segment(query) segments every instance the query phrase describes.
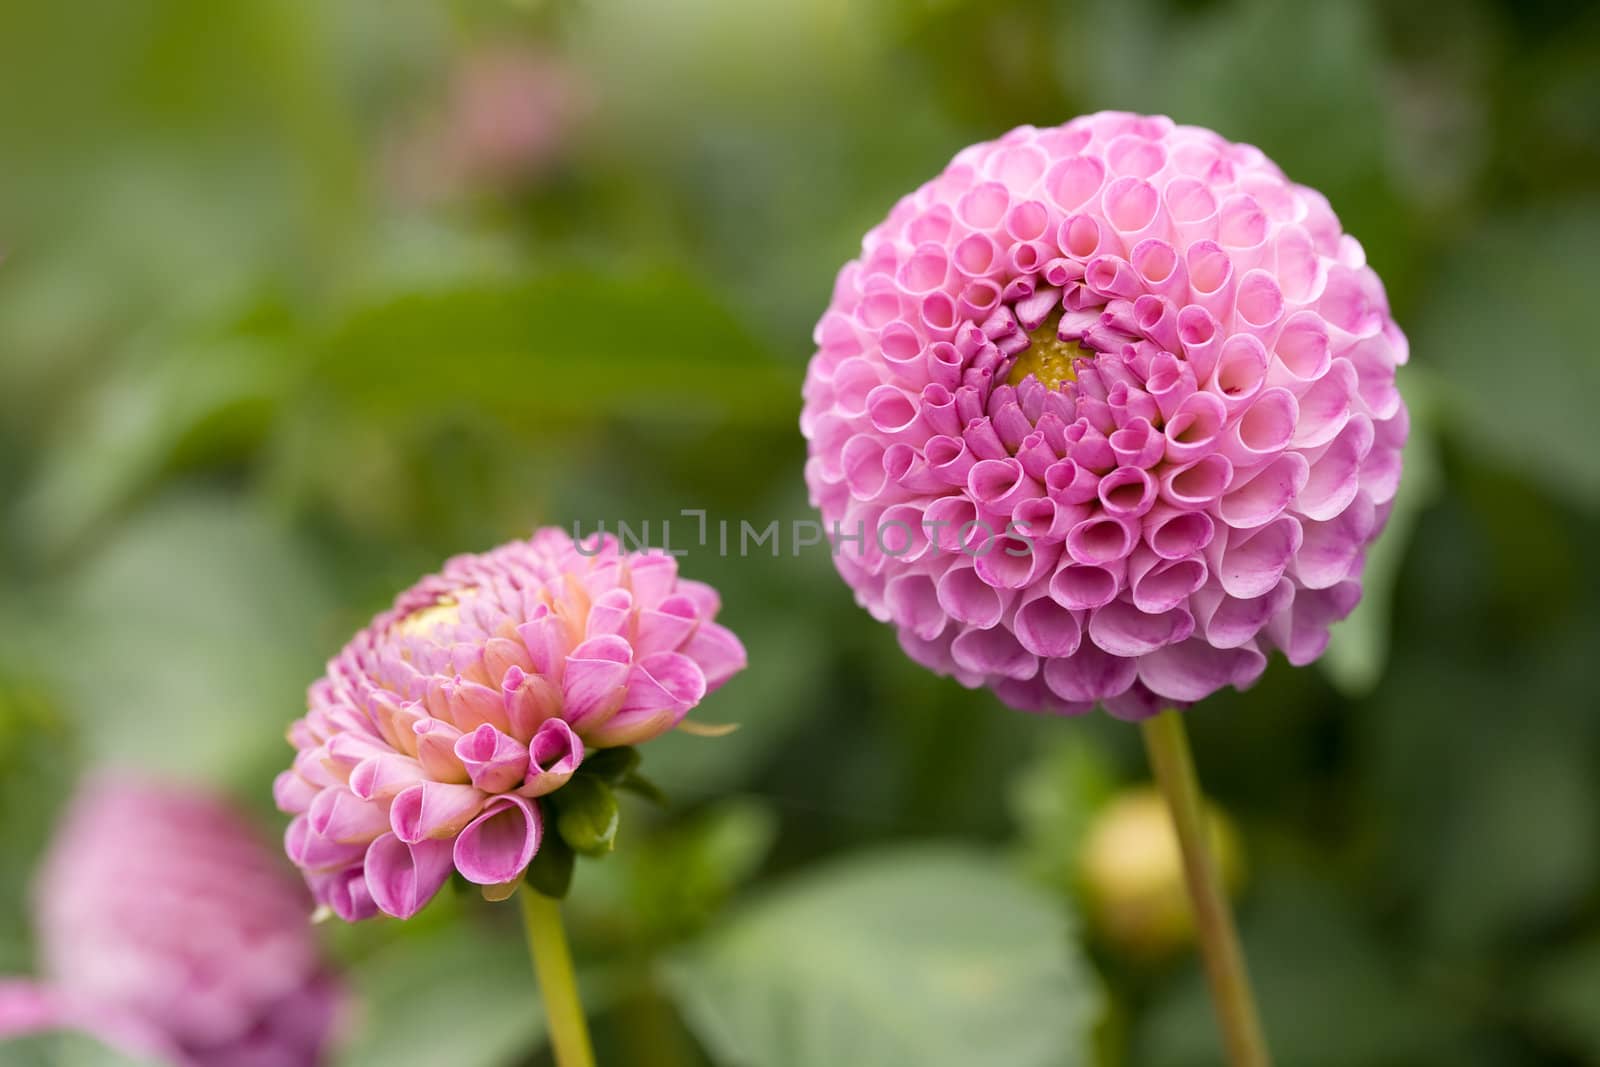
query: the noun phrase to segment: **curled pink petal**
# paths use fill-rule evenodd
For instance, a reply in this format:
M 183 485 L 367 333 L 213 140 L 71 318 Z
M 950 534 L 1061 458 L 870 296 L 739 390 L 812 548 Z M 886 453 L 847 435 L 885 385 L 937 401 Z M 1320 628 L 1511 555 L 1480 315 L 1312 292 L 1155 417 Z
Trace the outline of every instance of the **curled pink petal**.
M 585 753 L 584 744 L 564 721 L 557 719 L 546 722 L 531 741 L 528 749 L 529 759 L 527 778 L 517 792 L 521 795 L 532 798 L 548 794 L 567 782 L 581 763 Z
M 519 786 L 528 772 L 528 747 L 485 722 L 471 733 L 458 738 L 455 748 L 456 754 L 465 767 L 475 788 L 487 793 L 501 793 Z
M 367 851 L 365 862 L 365 880 L 370 898 L 383 913 L 399 919 L 411 918 L 429 902 L 448 879 L 453 867 L 453 846 L 450 840 L 421 840 L 407 844 L 393 834 L 387 834 L 374 841 Z
M 456 838 L 453 849 L 453 865 L 467 881 L 480 885 L 500 885 L 513 882 L 520 878 L 539 847 L 542 831 L 542 823 L 538 807 L 519 796 L 509 795 L 495 798 Z
M 484 793 L 471 785 L 427 781 L 403 791 L 396 796 L 390 806 L 389 818 L 395 837 L 407 844 L 415 844 L 425 839 L 448 838 L 459 832 L 481 809 L 486 799 Z

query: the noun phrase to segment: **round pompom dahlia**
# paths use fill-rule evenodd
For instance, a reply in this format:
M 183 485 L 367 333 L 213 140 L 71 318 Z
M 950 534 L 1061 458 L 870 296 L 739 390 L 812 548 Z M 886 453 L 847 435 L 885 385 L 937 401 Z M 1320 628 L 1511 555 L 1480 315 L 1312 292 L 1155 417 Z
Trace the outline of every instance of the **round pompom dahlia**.
M 865 608 L 897 627 L 903 647 L 916 661 L 1024 708 L 1079 713 L 1100 702 L 1115 715 L 1139 717 L 1256 680 L 1271 648 L 1304 665 L 1325 649 L 1329 627 L 1357 603 L 1365 550 L 1382 526 L 1398 483 L 1408 419 L 1394 380 L 1408 345 L 1390 316 L 1383 287 L 1320 193 L 1289 181 L 1259 150 L 1165 118 L 1100 112 L 1045 131 L 1027 126 L 960 152 L 942 174 L 899 202 L 839 274 L 830 307 L 817 326 L 802 419 L 810 496 L 839 542 L 835 563 Z
M 305 890 L 240 815 L 209 795 L 109 778 L 93 780 L 77 796 L 53 839 L 36 884 L 36 928 L 46 981 L 0 983 L 0 1035 L 65 1028 L 87 1031 L 122 1051 L 187 1067 L 312 1067 L 323 1060 L 344 995 L 324 964 L 306 917 L 309 904 Z
M 721 604 L 711 586 L 678 577 L 675 558 L 655 552 L 624 553 L 614 537 L 596 535 L 578 543 L 556 528 L 479 555 L 461 555 L 405 592 L 342 650 L 308 693 L 309 711 L 288 733 L 297 758 L 275 782 L 275 801 L 293 817 L 285 835 L 288 855 L 304 872 L 318 902 L 350 922 L 382 912 L 405 919 L 424 907 L 454 870 L 495 898 L 509 894 L 539 848 L 545 825 L 538 800 L 565 785 L 594 749 L 638 744 L 673 728 L 704 696 L 746 666 L 745 651 L 735 635 L 713 621 Z

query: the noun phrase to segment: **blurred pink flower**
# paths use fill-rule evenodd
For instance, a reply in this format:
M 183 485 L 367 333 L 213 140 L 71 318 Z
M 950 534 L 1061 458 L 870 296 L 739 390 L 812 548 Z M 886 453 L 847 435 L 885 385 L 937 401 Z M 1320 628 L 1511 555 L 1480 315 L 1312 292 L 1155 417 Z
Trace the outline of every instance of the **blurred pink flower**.
M 43 862 L 36 888 L 36 927 L 44 980 L 0 982 L 0 1038 L 49 1029 L 80 1029 L 131 1055 L 153 1057 L 185 1067 L 311 1067 L 322 1062 L 344 999 L 324 965 L 308 919 L 306 893 L 241 817 L 210 795 L 104 777 L 88 783 L 70 807 Z
M 555 54 L 529 46 L 496 43 L 462 56 L 452 71 L 441 111 L 408 134 L 399 144 L 395 161 L 397 182 L 405 193 L 419 199 L 437 199 L 469 188 L 514 186 L 535 178 L 552 167 L 589 106 L 587 88 L 577 71 Z
M 544 824 L 537 800 L 568 782 L 589 750 L 640 743 L 675 727 L 702 698 L 745 666 L 745 651 L 734 634 L 713 622 L 721 603 L 712 587 L 678 577 L 676 559 L 661 553 L 623 553 L 614 537 L 593 537 L 578 543 L 556 528 L 483 554 L 459 556 L 402 594 L 339 654 L 309 692 L 309 713 L 289 730 L 297 758 L 275 783 L 277 804 L 294 817 L 286 833 L 286 851 L 304 871 L 318 901 L 351 922 L 381 913 L 409 918 L 430 900 L 454 870 L 495 896 L 515 885 L 539 847 Z
M 805 471 L 813 503 L 847 537 L 835 562 L 863 607 L 897 627 L 902 645 L 915 660 L 968 686 L 988 685 L 1014 707 L 1076 713 L 1101 702 L 1115 715 L 1137 718 L 1257 679 L 1273 647 L 1300 665 L 1321 655 L 1331 625 L 1357 603 L 1366 547 L 1381 529 L 1397 486 L 1408 419 L 1394 380 L 1408 345 L 1390 316 L 1382 284 L 1320 193 L 1290 182 L 1259 150 L 1165 118 L 1100 112 L 1051 129 L 1022 128 L 960 152 L 942 174 L 900 201 L 839 274 L 830 307 L 817 326 L 801 424 L 811 454 Z

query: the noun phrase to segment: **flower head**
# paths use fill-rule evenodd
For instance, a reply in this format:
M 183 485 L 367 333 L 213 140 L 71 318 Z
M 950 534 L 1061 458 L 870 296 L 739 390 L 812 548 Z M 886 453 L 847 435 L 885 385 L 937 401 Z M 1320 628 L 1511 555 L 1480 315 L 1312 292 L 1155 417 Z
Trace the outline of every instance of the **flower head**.
M 802 419 L 811 499 L 841 539 L 836 565 L 868 611 L 893 624 L 912 658 L 1022 708 L 1079 713 L 1101 701 L 1114 714 L 1136 718 L 1256 680 L 1274 647 L 1298 665 L 1315 659 L 1358 598 L 1365 548 L 1382 526 L 1397 485 L 1408 420 L 1393 378 L 1408 352 L 1377 277 L 1320 194 L 1290 182 L 1258 149 L 1162 118 L 1100 112 L 1045 131 L 1028 127 L 962 151 L 942 174 L 900 201 L 837 278 L 831 306 L 817 326 Z
M 308 902 L 304 889 L 240 816 L 211 796 L 105 777 L 91 782 L 77 796 L 52 842 L 37 884 L 36 928 L 46 981 L 42 984 L 10 983 L 0 993 L 0 1030 L 20 1031 L 60 1027 L 81 1028 L 134 1055 L 155 1056 L 183 1067 L 235 1067 L 244 1063 L 310 1067 L 322 1061 L 343 997 L 323 963 L 306 916 Z
M 721 605 L 711 586 L 678 577 L 675 558 L 661 553 L 623 553 L 615 538 L 596 536 L 579 543 L 553 527 L 481 555 L 460 555 L 404 593 L 346 646 L 309 691 L 309 712 L 289 730 L 297 758 L 274 784 L 277 804 L 292 815 L 285 846 L 321 903 L 348 921 L 383 913 L 404 918 L 421 909 L 454 871 L 496 896 L 518 882 L 540 846 L 545 821 L 537 800 L 566 785 L 592 750 L 640 743 L 675 727 L 702 698 L 745 666 L 745 650 L 733 634 L 713 621 Z

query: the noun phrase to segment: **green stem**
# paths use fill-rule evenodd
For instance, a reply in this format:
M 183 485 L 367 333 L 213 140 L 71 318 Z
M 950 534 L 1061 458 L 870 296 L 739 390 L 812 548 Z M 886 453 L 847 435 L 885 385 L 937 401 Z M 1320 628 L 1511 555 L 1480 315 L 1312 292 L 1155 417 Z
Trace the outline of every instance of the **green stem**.
M 524 883 L 518 891 L 526 930 L 528 946 L 548 1019 L 550 1038 L 557 1067 L 595 1067 L 594 1055 L 578 991 L 573 963 L 562 922 L 560 902 L 542 894 Z
M 1155 776 L 1168 804 L 1180 846 L 1204 964 L 1231 1067 L 1269 1067 L 1270 1059 L 1228 900 L 1211 848 L 1197 777 L 1181 713 L 1172 709 L 1143 722 L 1142 731 Z

